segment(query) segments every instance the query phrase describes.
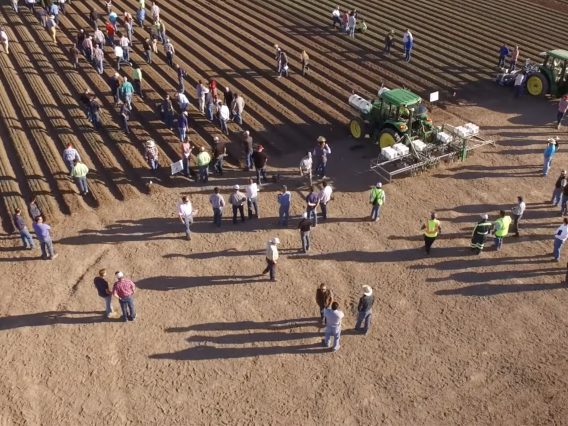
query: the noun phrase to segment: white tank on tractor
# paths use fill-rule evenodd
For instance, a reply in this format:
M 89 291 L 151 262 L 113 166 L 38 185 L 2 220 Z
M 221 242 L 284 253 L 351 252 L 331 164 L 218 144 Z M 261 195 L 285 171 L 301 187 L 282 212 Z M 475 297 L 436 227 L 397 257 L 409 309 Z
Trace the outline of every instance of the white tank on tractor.
M 369 101 L 359 96 L 359 95 L 354 94 L 350 96 L 348 101 L 350 106 L 351 106 L 360 112 L 364 113 L 365 114 L 369 114 L 372 108 L 372 103 Z

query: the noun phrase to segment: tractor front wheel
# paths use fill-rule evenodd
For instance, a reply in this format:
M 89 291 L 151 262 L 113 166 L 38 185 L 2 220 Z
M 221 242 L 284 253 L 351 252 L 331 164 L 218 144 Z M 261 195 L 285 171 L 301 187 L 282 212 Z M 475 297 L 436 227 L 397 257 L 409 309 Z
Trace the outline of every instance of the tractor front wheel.
M 533 73 L 528 76 L 526 86 L 528 93 L 534 96 L 539 96 L 543 97 L 548 93 L 549 89 L 549 85 L 548 81 L 544 75 L 540 73 Z
M 392 146 L 398 142 L 399 138 L 397 134 L 394 130 L 390 128 L 386 128 L 380 133 L 379 138 L 379 145 L 381 149 L 384 148 Z
M 361 118 L 357 117 L 357 118 L 352 119 L 349 125 L 350 133 L 353 138 L 358 139 L 362 139 L 365 135 L 365 124 L 363 120 Z

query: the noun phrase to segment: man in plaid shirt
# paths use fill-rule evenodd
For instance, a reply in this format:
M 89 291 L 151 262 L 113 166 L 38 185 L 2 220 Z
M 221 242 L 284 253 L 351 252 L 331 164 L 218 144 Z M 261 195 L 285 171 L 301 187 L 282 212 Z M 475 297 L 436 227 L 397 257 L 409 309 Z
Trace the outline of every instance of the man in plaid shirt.
M 134 302 L 133 297 L 135 290 L 135 284 L 130 280 L 125 279 L 123 272 L 116 272 L 115 275 L 118 281 L 114 284 L 112 294 L 119 299 L 120 306 L 122 310 L 123 316 L 123 321 L 134 321 L 136 318 L 136 313 L 134 307 Z

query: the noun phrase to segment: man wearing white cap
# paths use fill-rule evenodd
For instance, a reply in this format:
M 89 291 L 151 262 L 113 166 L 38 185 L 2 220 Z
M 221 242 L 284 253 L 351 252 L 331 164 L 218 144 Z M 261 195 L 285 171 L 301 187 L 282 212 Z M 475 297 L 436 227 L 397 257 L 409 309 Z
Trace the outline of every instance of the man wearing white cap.
M 471 250 L 475 252 L 478 255 L 480 255 L 484 247 L 485 242 L 488 234 L 492 226 L 490 222 L 488 222 L 488 215 L 484 213 L 481 216 L 482 220 L 478 222 L 474 228 L 472 235 L 471 242 Z
M 304 253 L 309 252 L 310 246 L 310 231 L 312 224 L 310 219 L 308 219 L 308 213 L 303 211 L 302 215 L 302 219 L 299 224 L 298 228 L 300 232 L 302 243 L 302 249 Z
M 188 196 L 183 196 L 181 201 L 178 205 L 178 215 L 181 223 L 184 224 L 186 236 L 188 240 L 191 240 L 191 234 L 190 227 L 193 223 L 193 218 L 197 212 L 192 210 L 192 206 Z
M 241 221 L 245 222 L 244 208 L 244 204 L 246 197 L 240 190 L 240 185 L 233 185 L 234 192 L 229 196 L 229 202 L 232 206 L 233 212 L 233 224 L 237 224 L 237 215 L 240 211 Z
M 371 318 L 372 308 L 374 302 L 374 298 L 372 295 L 372 288 L 367 285 L 363 285 L 363 295 L 360 299 L 357 310 L 358 310 L 358 317 L 357 322 L 355 328 L 356 331 L 361 332 L 365 335 L 369 334 L 368 333 L 371 322 Z M 360 328 L 364 321 L 363 329 Z
M 375 221 L 375 222 L 379 220 L 380 210 L 385 201 L 385 193 L 382 189 L 382 183 L 378 182 L 371 192 L 370 201 L 372 205 L 371 216 L 371 221 Z
M 309 186 L 312 186 L 312 167 L 313 165 L 312 154 L 309 150 L 304 157 L 301 160 L 299 167 L 300 175 L 302 179 L 307 179 L 308 183 L 309 181 Z
M 133 296 L 135 292 L 135 284 L 130 280 L 125 279 L 123 272 L 116 272 L 115 276 L 118 281 L 114 284 L 112 294 L 119 299 L 120 306 L 123 314 L 123 321 L 134 321 L 136 318 L 136 312 L 135 312 Z
M 280 242 L 279 238 L 274 238 L 267 243 L 266 255 L 266 259 L 267 265 L 262 274 L 270 273 L 269 274 L 270 281 L 276 281 L 275 274 L 276 270 L 276 266 L 278 258 L 278 251 L 277 246 Z
M 213 171 L 217 172 L 219 176 L 223 176 L 223 162 L 224 158 L 227 154 L 225 144 L 220 142 L 219 137 L 214 137 L 213 154 Z

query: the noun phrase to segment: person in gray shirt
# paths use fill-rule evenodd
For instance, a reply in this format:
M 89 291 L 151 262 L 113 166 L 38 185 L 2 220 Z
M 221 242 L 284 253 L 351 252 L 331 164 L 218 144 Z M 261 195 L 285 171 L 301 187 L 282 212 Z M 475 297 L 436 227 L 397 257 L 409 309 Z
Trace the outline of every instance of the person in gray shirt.
M 335 337 L 334 338 L 333 353 L 340 349 L 340 345 L 341 323 L 344 316 L 343 312 L 339 310 L 339 305 L 336 301 L 331 304 L 331 309 L 328 308 L 324 309 L 324 318 L 326 325 L 323 342 L 324 346 L 329 348 L 331 336 Z
M 240 212 L 241 220 L 243 222 L 245 221 L 244 210 L 244 203 L 246 200 L 246 195 L 240 192 L 240 186 L 236 185 L 232 188 L 236 191 L 231 194 L 229 198 L 229 202 L 232 206 L 233 210 L 233 224 L 237 224 L 237 213 Z
M 219 227 L 221 226 L 221 222 L 222 218 L 223 210 L 225 203 L 223 196 L 221 195 L 218 187 L 214 187 L 214 194 L 211 195 L 209 200 L 212 206 L 213 210 L 213 223 Z
M 36 217 L 41 216 L 42 216 L 41 210 L 39 208 L 36 202 L 36 198 L 37 197 L 33 196 L 30 199 L 30 201 L 28 206 L 28 210 L 29 214 L 33 221 L 35 221 Z

